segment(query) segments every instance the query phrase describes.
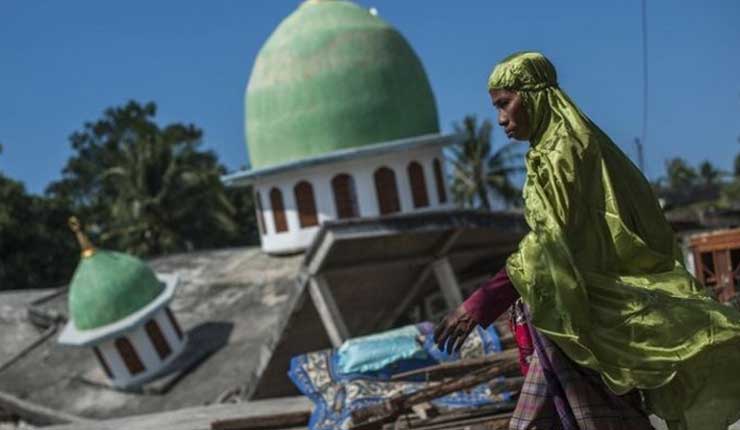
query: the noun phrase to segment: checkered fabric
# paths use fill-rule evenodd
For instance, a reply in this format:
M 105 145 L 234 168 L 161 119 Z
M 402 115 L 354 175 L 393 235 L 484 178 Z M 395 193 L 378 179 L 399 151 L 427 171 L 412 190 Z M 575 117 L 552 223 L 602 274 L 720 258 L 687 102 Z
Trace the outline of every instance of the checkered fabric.
M 554 344 L 530 326 L 535 349 L 516 408 L 510 422 L 510 430 L 552 429 L 563 430 L 634 430 L 653 429 L 646 414 L 642 409 L 639 393 L 633 392 L 624 396 L 617 396 L 608 389 L 597 373 L 574 363 Z

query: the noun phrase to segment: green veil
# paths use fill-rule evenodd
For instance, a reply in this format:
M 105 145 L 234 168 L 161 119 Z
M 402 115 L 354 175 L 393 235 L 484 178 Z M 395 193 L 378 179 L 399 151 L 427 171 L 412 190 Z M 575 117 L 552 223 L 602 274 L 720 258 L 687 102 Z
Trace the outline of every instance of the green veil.
M 528 113 L 533 132 L 526 158 L 527 174 L 523 191 L 526 218 L 531 230 L 507 262 L 508 275 L 530 309 L 533 325 L 553 341 L 574 361 L 599 372 L 607 386 L 618 395 L 634 389 L 641 389 L 650 410 L 668 421 L 672 428 L 720 429 L 740 418 L 740 360 L 740 312 L 712 301 L 684 266 L 682 253 L 647 180 L 617 146 L 582 112 L 558 86 L 554 66 L 540 53 L 527 52 L 512 55 L 496 66 L 488 81 L 488 89 L 507 89 L 519 92 Z

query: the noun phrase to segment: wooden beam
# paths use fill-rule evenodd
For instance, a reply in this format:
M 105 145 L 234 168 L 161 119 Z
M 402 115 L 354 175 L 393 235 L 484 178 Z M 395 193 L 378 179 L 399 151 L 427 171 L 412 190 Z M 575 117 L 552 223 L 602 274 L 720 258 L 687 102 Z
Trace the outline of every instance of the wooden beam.
M 706 233 L 695 234 L 689 237 L 689 246 L 701 252 L 740 247 L 740 229 L 727 229 Z
M 211 430 L 253 430 L 284 429 L 294 427 L 303 427 L 307 426 L 311 415 L 311 411 L 301 411 L 299 412 L 283 413 L 279 414 L 264 416 L 236 418 L 216 420 L 211 423 Z
M 327 283 L 325 279 L 322 275 L 314 275 L 309 280 L 309 293 L 322 321 L 322 322 L 332 344 L 335 348 L 339 347 L 345 340 L 349 338 L 349 332 Z
M 507 412 L 501 413 L 501 411 L 509 411 L 515 408 L 513 404 L 496 404 L 472 408 L 456 409 L 425 420 L 420 419 L 414 416 L 401 416 L 393 423 L 384 424 L 383 429 L 402 430 L 410 429 L 421 430 L 508 430 L 512 412 Z
M 513 362 L 517 366 L 519 355 L 518 350 L 514 349 L 509 350 L 477 358 L 467 359 L 451 362 L 447 362 L 409 371 L 398 373 L 392 376 L 391 380 L 403 380 L 419 376 L 424 376 L 425 381 L 454 377 L 459 377 L 486 366 L 506 364 L 510 366 Z M 517 372 L 519 367 L 516 367 Z
M 433 270 L 446 303 L 449 309 L 454 309 L 462 303 L 462 296 L 460 287 L 453 269 L 447 257 L 443 257 L 432 263 Z
M 44 430 L 147 430 L 209 430 L 214 421 L 233 419 L 242 419 L 252 417 L 263 417 L 296 412 L 303 412 L 310 413 L 312 406 L 311 400 L 303 396 L 279 398 L 249 402 L 228 404 L 216 404 L 164 411 L 142 415 L 128 416 L 86 423 L 69 424 L 61 426 L 45 427 Z

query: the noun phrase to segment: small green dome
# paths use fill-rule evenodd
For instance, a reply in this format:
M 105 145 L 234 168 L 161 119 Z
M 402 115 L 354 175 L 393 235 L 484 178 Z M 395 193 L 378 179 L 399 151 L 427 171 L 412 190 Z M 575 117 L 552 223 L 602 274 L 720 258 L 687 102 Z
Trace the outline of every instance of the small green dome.
M 398 31 L 368 11 L 348 1 L 338 0 L 307 0 L 280 24 L 261 49 L 256 59 L 246 92 L 246 136 L 252 168 L 267 167 L 343 149 L 438 132 L 439 128 L 435 100 L 422 64 L 408 43 Z
M 132 256 L 116 252 L 97 250 L 91 256 L 83 257 L 74 274 L 69 291 L 69 307 L 71 318 L 78 330 L 94 329 L 120 320 L 144 307 L 156 298 L 164 288 L 153 272 L 144 262 Z

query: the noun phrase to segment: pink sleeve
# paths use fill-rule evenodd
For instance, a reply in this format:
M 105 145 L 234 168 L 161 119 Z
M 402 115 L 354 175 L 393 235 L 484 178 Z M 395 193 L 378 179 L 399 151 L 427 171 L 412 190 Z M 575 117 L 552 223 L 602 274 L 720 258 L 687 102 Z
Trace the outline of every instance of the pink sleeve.
M 520 296 L 509 279 L 505 267 L 494 276 L 482 284 L 463 304 L 465 309 L 480 326 L 486 327 L 494 321 L 514 303 Z

